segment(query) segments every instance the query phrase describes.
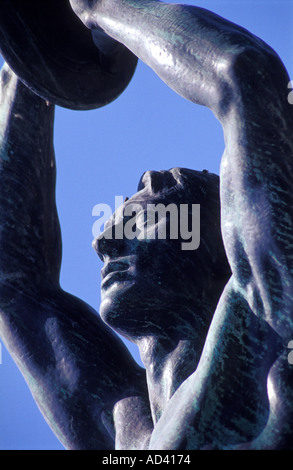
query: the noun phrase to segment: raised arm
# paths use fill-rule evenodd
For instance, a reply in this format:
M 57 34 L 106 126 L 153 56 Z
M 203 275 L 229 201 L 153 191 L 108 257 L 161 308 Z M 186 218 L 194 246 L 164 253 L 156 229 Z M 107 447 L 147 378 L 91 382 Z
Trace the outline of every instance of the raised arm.
M 151 441 L 154 448 L 180 448 L 186 436 L 187 429 L 206 431 L 204 411 L 212 399 L 220 403 L 223 392 L 220 387 L 225 359 L 228 364 L 233 350 L 240 344 L 244 324 L 251 327 L 250 313 L 270 328 L 262 338 L 262 342 L 273 349 L 278 342 L 276 338 L 281 338 L 282 351 L 269 375 L 270 395 L 270 415 L 268 424 L 260 438 L 247 446 L 258 448 L 284 448 L 293 437 L 287 423 L 291 420 L 293 410 L 292 373 L 287 360 L 287 344 L 293 337 L 293 190 L 293 142 L 292 138 L 293 110 L 287 99 L 289 78 L 284 66 L 275 52 L 261 40 L 242 28 L 204 9 L 189 6 L 163 3 L 156 0 L 95 0 L 88 2 L 81 0 L 70 0 L 74 10 L 89 28 L 101 27 L 108 35 L 124 44 L 153 69 L 173 89 L 187 99 L 210 108 L 223 126 L 226 147 L 221 164 L 221 197 L 223 238 L 233 275 L 224 293 L 213 320 L 201 361 L 195 374 L 186 381 L 170 401 L 170 408 L 160 420 Z M 262 374 L 270 362 L 255 367 L 254 374 Z M 201 441 L 195 435 L 193 445 Z M 213 436 L 213 428 L 208 431 Z
M 155 0 L 86 0 L 70 0 L 72 8 L 86 26 L 94 32 L 102 28 L 109 36 L 123 43 L 143 61 L 148 65 L 174 90 L 188 100 L 209 107 L 219 117 L 223 116 L 231 103 L 230 87 L 234 65 L 238 58 L 249 49 L 275 55 L 271 48 L 260 39 L 254 36 L 246 30 L 205 9 L 187 5 L 171 4 Z
M 147 402 L 144 372 L 138 367 L 122 343 L 100 319 L 96 313 L 85 303 L 61 290 L 59 283 L 59 272 L 61 257 L 61 240 L 55 201 L 55 164 L 53 142 L 54 107 L 29 91 L 5 64 L 0 75 L 0 251 L 0 331 L 1 337 L 24 376 L 40 409 L 51 427 L 66 448 L 73 449 L 113 449 L 115 438 L 113 407 L 118 401 L 132 397 L 147 409 Z
M 75 11 L 88 27 L 93 29 L 101 27 L 109 35 L 124 44 L 152 68 L 175 91 L 193 102 L 207 106 L 211 109 L 223 125 L 226 147 L 221 167 L 221 199 L 224 242 L 236 282 L 255 313 L 264 318 L 281 336 L 285 342 L 293 338 L 292 298 L 293 250 L 292 246 L 293 220 L 292 164 L 293 148 L 292 134 L 293 110 L 287 99 L 289 78 L 284 66 L 278 56 L 267 44 L 244 29 L 206 10 L 190 6 L 164 3 L 157 0 L 112 0 L 87 2 L 83 0 L 70 0 Z

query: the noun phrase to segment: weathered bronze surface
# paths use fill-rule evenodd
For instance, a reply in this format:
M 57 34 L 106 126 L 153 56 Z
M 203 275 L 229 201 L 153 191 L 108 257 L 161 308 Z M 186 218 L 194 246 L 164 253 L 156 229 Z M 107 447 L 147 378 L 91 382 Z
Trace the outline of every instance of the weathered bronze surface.
M 210 173 L 179 168 L 158 172 L 146 172 L 139 183 L 138 192 L 123 204 L 124 209 L 140 205 L 144 211 L 148 204 L 201 204 L 201 244 L 194 252 L 181 250 L 181 239 L 111 238 L 105 234 L 127 221 L 116 213 L 108 223 L 105 233 L 96 239 L 94 247 L 104 262 L 100 316 L 87 305 L 60 289 L 61 238 L 55 204 L 55 166 L 53 142 L 54 105 L 46 102 L 45 87 L 36 95 L 38 84 L 22 76 L 22 67 L 13 72 L 15 48 L 5 43 L 7 63 L 1 71 L 0 148 L 0 238 L 1 260 L 0 280 L 1 336 L 24 376 L 43 414 L 62 443 L 69 449 L 293 449 L 293 381 L 287 346 L 293 338 L 293 242 L 293 163 L 293 109 L 287 100 L 289 76 L 279 57 L 269 46 L 246 30 L 208 11 L 195 7 L 162 3 L 155 0 L 115 0 L 101 1 L 70 0 L 75 13 L 93 33 L 96 42 L 106 51 L 117 51 L 115 40 L 124 45 L 136 56 L 150 65 L 163 80 L 178 93 L 195 103 L 209 107 L 222 124 L 226 148 L 222 158 L 220 178 Z M 138 344 L 145 369 L 138 367 L 114 330 Z M 5 16 L 0 17 L 0 48 L 7 26 Z M 29 67 L 30 59 L 26 56 L 24 69 Z M 160 227 L 155 223 L 152 228 L 156 234 Z M 38 67 L 43 53 L 38 50 Z M 121 77 L 121 92 L 126 85 Z
M 108 104 L 118 97 L 125 89 L 132 77 L 136 67 L 137 59 L 126 47 L 119 43 L 112 41 L 105 44 L 101 39 L 96 47 L 90 30 L 86 28 L 73 12 L 68 0 L 31 0 L 27 1 L 19 0 L 1 0 L 0 5 L 0 52 L 12 69 L 30 89 L 52 103 L 72 109 L 81 110 L 94 109 Z

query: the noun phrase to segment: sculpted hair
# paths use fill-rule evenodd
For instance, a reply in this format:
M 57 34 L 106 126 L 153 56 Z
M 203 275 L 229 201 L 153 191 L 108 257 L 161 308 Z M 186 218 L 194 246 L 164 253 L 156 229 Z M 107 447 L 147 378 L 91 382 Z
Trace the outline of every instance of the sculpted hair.
M 145 189 L 152 193 L 158 202 L 164 202 L 166 205 L 171 203 L 180 204 L 188 204 L 191 211 L 192 204 L 200 204 L 200 247 L 196 250 L 187 251 L 188 257 L 193 259 L 194 263 L 194 273 L 196 280 L 199 276 L 205 278 L 207 282 L 213 282 L 217 281 L 224 285 L 228 282 L 231 272 L 224 248 L 221 232 L 220 199 L 219 176 L 205 170 L 199 171 L 183 168 L 174 168 L 164 171 L 148 171 L 143 174 L 138 185 L 138 191 Z

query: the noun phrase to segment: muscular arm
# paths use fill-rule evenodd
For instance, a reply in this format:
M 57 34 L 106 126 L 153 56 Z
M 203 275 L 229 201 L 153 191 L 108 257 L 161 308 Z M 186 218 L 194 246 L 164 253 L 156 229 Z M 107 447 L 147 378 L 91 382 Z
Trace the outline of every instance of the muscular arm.
M 66 448 L 73 449 L 114 449 L 115 432 L 113 425 L 112 412 L 115 405 L 119 400 L 135 398 L 141 408 L 147 408 L 146 390 L 144 373 L 135 363 L 121 341 L 104 324 L 93 310 L 83 302 L 61 290 L 59 283 L 59 272 L 61 257 L 61 239 L 55 203 L 55 164 L 53 142 L 54 107 L 30 92 L 5 65 L 1 71 L 0 80 L 1 105 L 0 110 L 0 246 L 1 254 L 0 277 L 0 331 L 1 337 L 24 376 L 40 409 L 51 427 Z
M 184 5 L 172 5 L 153 0 L 124 0 L 92 1 L 90 6 L 84 0 L 70 0 L 74 10 L 87 26 L 93 29 L 98 26 L 113 38 L 123 43 L 154 70 L 170 87 L 187 99 L 210 108 L 223 126 L 226 148 L 221 164 L 221 197 L 223 237 L 233 276 L 223 295 L 212 324 L 201 361 L 195 374 L 176 393 L 170 402 L 170 413 L 160 420 L 151 441 L 154 448 L 180 448 L 184 439 L 184 429 L 205 430 L 203 411 L 213 394 L 219 402 L 221 389 L 218 385 L 224 358 L 229 358 L 237 346 L 237 330 L 249 325 L 251 311 L 260 323 L 270 326 L 262 339 L 264 343 L 269 340 L 269 331 L 281 339 L 283 351 L 270 372 L 270 418 L 263 434 L 252 446 L 259 448 L 283 448 L 288 438 L 288 430 L 284 430 L 293 410 L 293 395 L 290 387 L 292 371 L 286 361 L 286 346 L 293 337 L 293 243 L 293 187 L 293 143 L 292 139 L 293 111 L 287 100 L 288 75 L 280 59 L 270 47 L 247 31 L 206 10 Z M 256 374 L 266 369 L 260 365 L 253 370 Z
M 221 200 L 224 241 L 235 278 L 256 313 L 263 316 L 286 341 L 292 338 L 292 308 L 287 308 L 291 300 L 288 285 L 292 286 L 292 203 L 293 193 L 291 188 L 293 144 L 291 135 L 293 111 L 287 100 L 288 75 L 278 56 L 267 44 L 244 29 L 206 10 L 191 6 L 163 3 L 156 0 L 94 0 L 89 3 L 83 0 L 71 0 L 72 8 L 90 29 L 101 27 L 111 37 L 122 42 L 153 69 L 175 91 L 191 101 L 209 107 L 222 123 L 226 147 L 221 167 Z M 278 292 L 268 292 L 269 286 L 276 285 L 277 279 L 282 279 L 278 284 Z M 278 304 L 274 304 L 275 297 L 279 299 Z M 289 315 L 284 315 L 284 305 Z M 239 265 L 239 253 L 243 262 Z M 282 312 L 282 320 L 278 316 L 278 312 Z M 266 279 L 264 273 L 269 273 Z

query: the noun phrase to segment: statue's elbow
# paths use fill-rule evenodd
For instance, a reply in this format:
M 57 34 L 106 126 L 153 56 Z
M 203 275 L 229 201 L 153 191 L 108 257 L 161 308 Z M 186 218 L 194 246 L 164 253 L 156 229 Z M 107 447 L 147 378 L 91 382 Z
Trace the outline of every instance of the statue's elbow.
M 243 46 L 229 53 L 225 60 L 225 66 L 222 72 L 219 106 L 219 114 L 224 115 L 233 107 L 242 105 L 256 107 L 266 99 L 266 94 L 276 97 L 288 86 L 288 75 L 284 65 L 275 51 L 266 45 L 258 44 L 256 41 L 255 45 L 251 44 Z

